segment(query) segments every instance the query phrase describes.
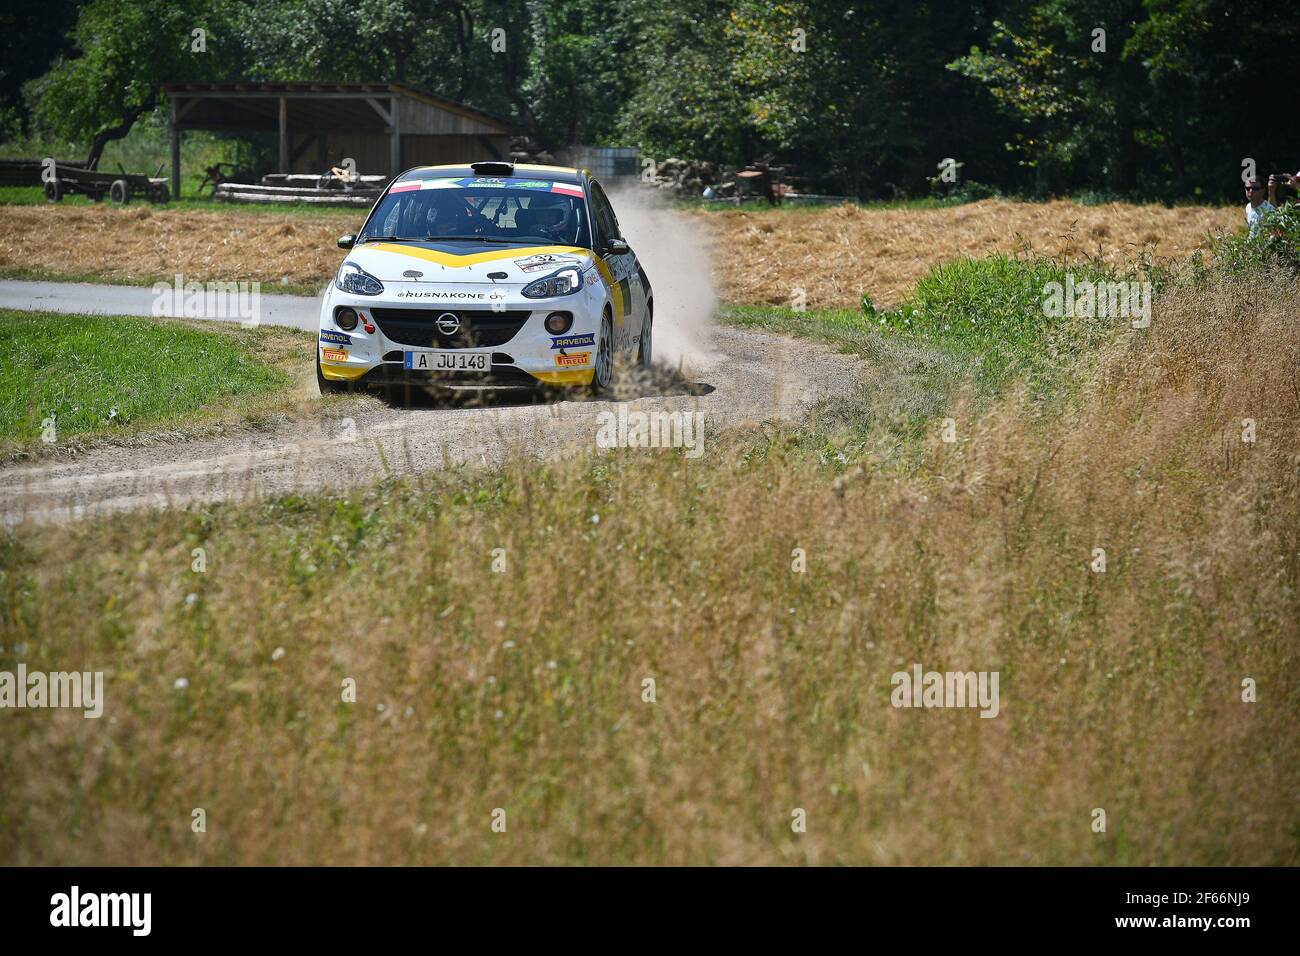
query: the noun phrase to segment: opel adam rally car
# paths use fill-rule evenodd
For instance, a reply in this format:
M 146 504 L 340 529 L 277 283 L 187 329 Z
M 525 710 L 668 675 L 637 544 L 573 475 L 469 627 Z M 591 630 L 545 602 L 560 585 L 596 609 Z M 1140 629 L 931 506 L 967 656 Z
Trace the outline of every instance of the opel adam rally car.
M 653 296 L 649 280 L 621 233 L 611 205 L 600 185 L 584 170 L 486 161 L 469 165 L 414 168 L 397 177 L 378 200 L 358 235 L 341 236 L 337 245 L 349 250 L 324 298 L 319 322 L 317 377 L 322 393 L 362 384 L 499 384 L 610 387 L 616 362 L 624 359 L 649 367 L 652 353 Z

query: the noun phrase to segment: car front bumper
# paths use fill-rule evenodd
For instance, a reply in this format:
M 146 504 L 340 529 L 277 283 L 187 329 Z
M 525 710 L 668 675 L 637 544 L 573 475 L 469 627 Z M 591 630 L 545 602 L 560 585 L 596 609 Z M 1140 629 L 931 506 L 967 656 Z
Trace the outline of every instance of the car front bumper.
M 381 296 L 360 296 L 344 292 L 331 284 L 323 300 L 320 315 L 317 351 L 322 376 L 328 380 L 388 384 L 434 383 L 446 385 L 475 384 L 584 386 L 592 382 L 604 296 L 599 284 L 586 284 L 574 294 L 548 299 L 523 298 L 518 287 L 421 283 L 387 283 Z M 406 352 L 486 352 L 488 368 L 483 371 L 422 371 L 406 367 Z M 573 321 L 564 334 L 553 335 L 544 327 L 545 318 L 553 312 L 570 313 Z M 361 319 L 356 328 L 346 332 L 335 323 L 337 311 L 345 306 L 356 310 Z M 438 324 L 448 316 L 454 317 L 455 332 L 444 331 L 454 323 Z

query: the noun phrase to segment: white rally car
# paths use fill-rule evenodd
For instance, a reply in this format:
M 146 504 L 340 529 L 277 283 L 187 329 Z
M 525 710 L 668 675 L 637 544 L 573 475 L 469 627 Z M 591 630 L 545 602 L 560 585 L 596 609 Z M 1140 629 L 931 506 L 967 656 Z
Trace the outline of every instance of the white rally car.
M 468 165 L 414 168 L 397 177 L 377 202 L 358 235 L 341 236 L 337 244 L 349 251 L 324 298 L 319 323 L 317 378 L 322 393 L 368 384 L 393 385 L 415 383 L 589 386 L 598 391 L 610 387 L 616 362 L 625 358 L 647 368 L 652 356 L 653 296 L 649 280 L 621 233 L 611 205 L 601 186 L 583 169 L 487 162 Z

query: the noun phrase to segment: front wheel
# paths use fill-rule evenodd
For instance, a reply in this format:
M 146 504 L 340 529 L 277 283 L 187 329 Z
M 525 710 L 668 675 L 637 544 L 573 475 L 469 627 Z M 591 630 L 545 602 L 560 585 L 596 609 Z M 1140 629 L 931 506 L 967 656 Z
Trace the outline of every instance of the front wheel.
M 646 315 L 639 338 L 637 361 L 638 367 L 642 369 L 650 369 L 652 362 L 652 339 L 653 317 L 653 305 L 651 301 L 647 306 Z
M 612 384 L 613 374 L 613 333 L 611 316 L 607 311 L 603 316 L 597 342 L 597 356 L 591 386 L 593 393 L 599 394 L 607 392 Z
M 324 377 L 321 367 L 320 360 L 318 355 L 316 361 L 316 374 L 319 391 L 321 395 L 329 395 L 346 393 L 352 391 L 352 384 L 349 382 L 329 380 Z

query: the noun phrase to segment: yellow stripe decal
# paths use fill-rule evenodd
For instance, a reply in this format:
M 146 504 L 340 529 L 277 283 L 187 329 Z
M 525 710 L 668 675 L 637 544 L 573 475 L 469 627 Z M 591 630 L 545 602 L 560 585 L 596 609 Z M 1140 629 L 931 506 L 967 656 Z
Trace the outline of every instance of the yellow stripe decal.
M 552 246 L 519 247 L 506 250 L 498 250 L 460 255 L 417 247 L 388 243 L 377 243 L 372 246 L 368 243 L 365 248 L 427 260 L 445 266 L 458 267 L 518 257 L 523 258 L 540 253 L 558 253 L 591 257 L 593 252 L 578 247 Z
M 330 380 L 341 380 L 348 381 L 357 379 L 361 377 L 366 373 L 367 369 L 352 367 L 353 368 L 335 366 L 322 363 L 320 367 L 323 378 Z
M 623 323 L 626 312 L 626 303 L 624 303 L 621 286 L 614 278 L 607 264 L 601 259 L 595 259 L 595 266 L 604 280 L 608 289 L 613 307 L 615 324 L 620 327 Z
M 589 385 L 594 374 L 593 370 L 569 370 L 550 372 L 529 372 L 532 376 L 540 381 L 550 384 L 563 385 Z

